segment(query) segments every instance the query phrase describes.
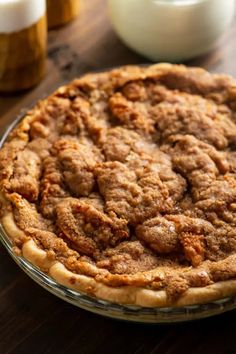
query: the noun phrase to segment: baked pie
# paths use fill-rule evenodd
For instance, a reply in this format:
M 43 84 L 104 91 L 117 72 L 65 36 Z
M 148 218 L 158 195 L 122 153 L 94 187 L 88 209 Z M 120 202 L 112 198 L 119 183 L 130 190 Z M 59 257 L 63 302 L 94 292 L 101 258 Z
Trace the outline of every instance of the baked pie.
M 14 251 L 48 274 L 59 283 L 100 299 L 122 304 L 131 304 L 146 307 L 181 306 L 212 301 L 236 294 L 236 83 L 228 76 L 211 74 L 200 68 L 188 68 L 181 65 L 159 64 L 148 67 L 128 66 L 106 72 L 86 75 L 59 89 L 51 96 L 39 102 L 24 118 L 10 134 L 0 153 L 1 222 L 8 236 L 14 242 Z

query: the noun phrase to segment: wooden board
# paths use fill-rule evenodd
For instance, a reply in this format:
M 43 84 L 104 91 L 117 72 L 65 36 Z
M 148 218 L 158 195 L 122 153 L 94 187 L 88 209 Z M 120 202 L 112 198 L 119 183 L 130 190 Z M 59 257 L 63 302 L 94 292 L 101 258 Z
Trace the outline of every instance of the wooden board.
M 7 254 L 5 250 L 0 245 L 0 354 L 111 354 L 191 354 L 236 354 L 235 326 L 236 310 L 214 318 L 187 324 L 169 325 L 162 326 L 130 324 L 107 319 L 76 308 L 58 299 L 41 288 L 23 273 L 14 263 Z M 0 129 L 1 133 L 20 111 L 34 102 L 53 91 L 57 86 L 87 71 L 96 70 L 118 65 L 148 62 L 145 58 L 138 56 L 123 45 L 113 32 L 107 18 L 105 7 L 105 0 L 82 0 L 80 16 L 74 22 L 63 28 L 49 33 L 49 46 L 48 51 L 47 74 L 41 84 L 34 89 L 25 93 L 11 96 L 0 96 Z M 233 25 L 211 53 L 188 63 L 190 65 L 198 65 L 216 72 L 224 72 L 236 76 L 236 20 Z

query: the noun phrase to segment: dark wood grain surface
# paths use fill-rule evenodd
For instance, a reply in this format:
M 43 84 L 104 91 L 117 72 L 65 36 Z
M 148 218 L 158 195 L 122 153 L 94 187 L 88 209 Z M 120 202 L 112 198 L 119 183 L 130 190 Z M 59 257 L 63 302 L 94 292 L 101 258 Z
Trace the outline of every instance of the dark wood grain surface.
M 173 325 L 144 325 L 121 322 L 101 317 L 76 308 L 58 299 L 41 288 L 25 275 L 10 258 L 2 246 L 0 246 L 0 354 L 104 354 L 108 353 L 125 354 L 236 354 L 236 310 L 213 318 L 190 323 Z M 27 93 L 9 96 L 0 96 L 0 129 L 1 133 L 20 111 L 34 102 L 53 91 L 56 87 L 87 71 L 96 70 L 118 65 L 147 62 L 147 60 L 133 53 L 121 43 L 112 30 L 107 17 L 105 6 L 105 0 L 83 0 L 82 4 L 81 13 L 77 20 L 65 27 L 49 33 L 49 41 L 47 71 L 47 75 L 40 85 Z M 236 76 L 236 21 L 211 53 L 188 63 L 190 65 L 198 65 L 216 72 L 222 72 Z

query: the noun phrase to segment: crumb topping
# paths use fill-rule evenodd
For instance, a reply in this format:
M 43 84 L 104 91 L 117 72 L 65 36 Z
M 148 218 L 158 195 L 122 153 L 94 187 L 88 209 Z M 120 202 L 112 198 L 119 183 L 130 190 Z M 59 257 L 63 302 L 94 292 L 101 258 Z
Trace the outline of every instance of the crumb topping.
M 110 286 L 133 285 L 156 289 L 165 289 L 169 298 L 176 299 L 190 287 L 207 286 L 213 282 L 236 277 L 236 106 L 236 84 L 231 78 L 221 75 L 212 75 L 201 69 L 165 64 L 145 68 L 135 67 L 126 67 L 99 74 L 87 75 L 59 89 L 53 95 L 38 103 L 12 132 L 0 152 L 0 185 L 2 193 L 13 213 L 16 224 L 25 234 L 27 239 L 31 238 L 54 259 L 61 261 L 72 272 L 92 276 L 98 281 Z M 18 251 L 26 239 L 16 243 Z

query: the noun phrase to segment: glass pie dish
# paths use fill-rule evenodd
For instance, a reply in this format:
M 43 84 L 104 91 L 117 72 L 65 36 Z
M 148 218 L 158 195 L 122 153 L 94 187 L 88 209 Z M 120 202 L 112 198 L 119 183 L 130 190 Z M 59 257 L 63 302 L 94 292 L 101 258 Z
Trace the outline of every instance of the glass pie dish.
M 0 225 L 0 240 L 10 255 L 23 271 L 33 279 L 37 283 L 45 289 L 60 298 L 78 307 L 100 315 L 116 319 L 144 323 L 168 323 L 188 321 L 204 318 L 222 313 L 236 308 L 236 296 L 224 298 L 210 303 L 204 304 L 180 307 L 148 308 L 130 305 L 121 305 L 98 299 L 80 292 L 72 290 L 60 284 L 21 256 L 16 255 L 13 250 L 13 245 L 10 239 L 6 233 L 2 225 Z M 0 148 L 1 148 L 12 130 L 24 116 L 23 112 L 8 128 L 2 138 L 0 144 Z

